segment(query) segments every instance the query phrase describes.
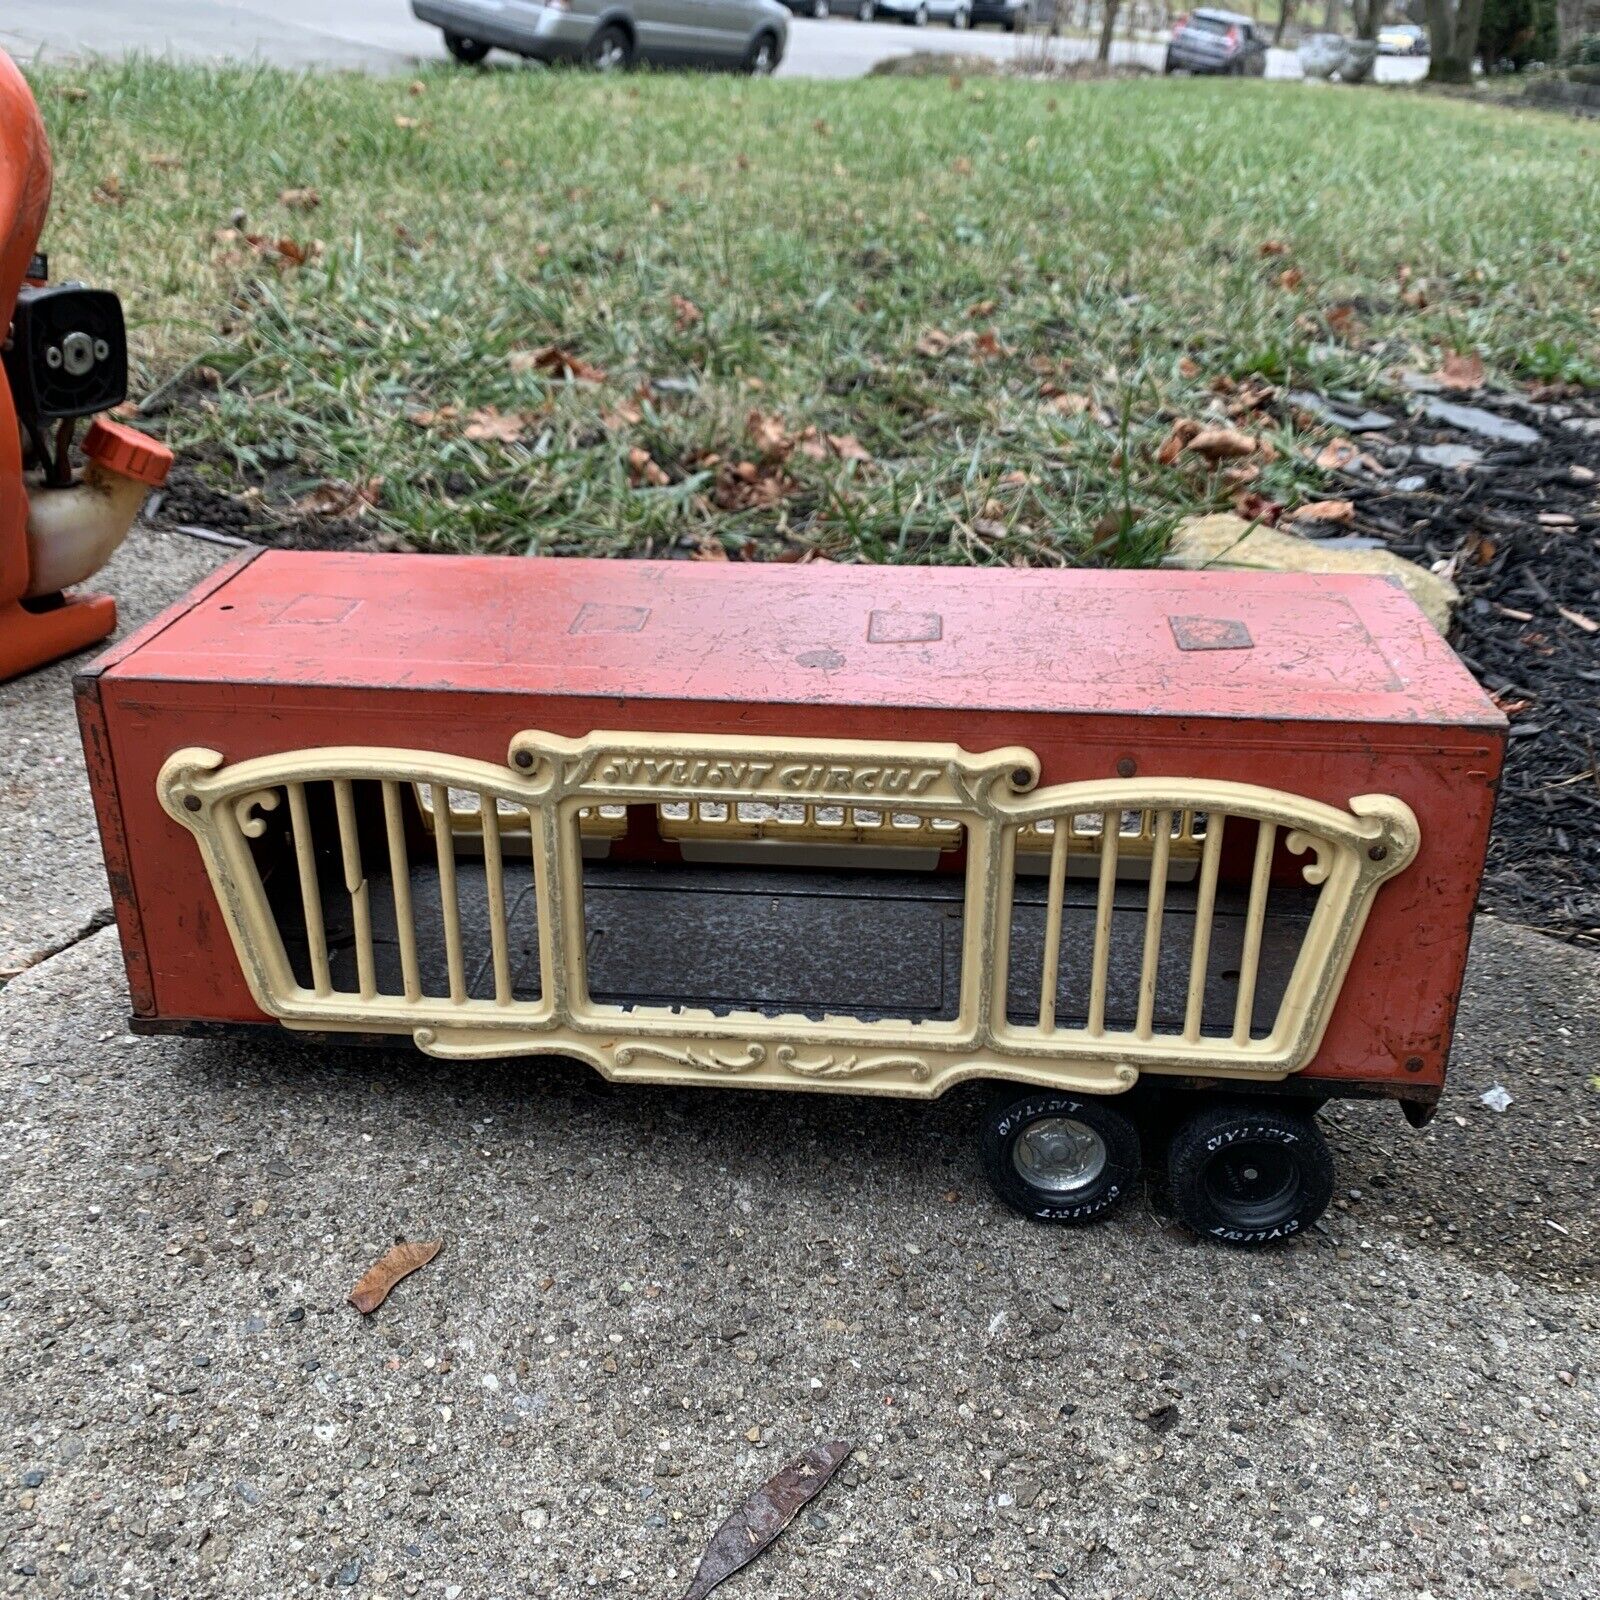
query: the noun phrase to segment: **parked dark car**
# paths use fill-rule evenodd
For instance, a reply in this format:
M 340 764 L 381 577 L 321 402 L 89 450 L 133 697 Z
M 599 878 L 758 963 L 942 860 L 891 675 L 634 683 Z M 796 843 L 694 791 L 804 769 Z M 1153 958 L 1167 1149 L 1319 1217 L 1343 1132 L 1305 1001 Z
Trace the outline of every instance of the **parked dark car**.
M 1219 10 L 1199 9 L 1177 20 L 1167 52 L 1164 69 L 1168 74 L 1176 72 L 1262 76 L 1265 71 L 1268 45 L 1267 34 L 1246 15 Z

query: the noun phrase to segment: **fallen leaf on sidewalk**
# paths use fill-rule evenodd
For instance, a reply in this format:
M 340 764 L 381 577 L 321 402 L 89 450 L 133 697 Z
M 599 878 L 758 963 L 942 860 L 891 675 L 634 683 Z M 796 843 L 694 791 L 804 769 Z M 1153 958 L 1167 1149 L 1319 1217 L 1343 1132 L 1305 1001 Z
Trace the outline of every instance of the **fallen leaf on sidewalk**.
M 715 1531 L 683 1600 L 703 1600 L 721 1583 L 748 1564 L 771 1545 L 805 1504 L 818 1494 L 850 1453 L 853 1446 L 844 1441 L 834 1441 L 816 1446 L 778 1472 L 739 1506 Z
M 369 1315 L 380 1306 L 397 1283 L 434 1259 L 442 1248 L 442 1240 L 402 1242 L 389 1249 L 359 1281 L 349 1296 L 349 1303 L 363 1315 Z

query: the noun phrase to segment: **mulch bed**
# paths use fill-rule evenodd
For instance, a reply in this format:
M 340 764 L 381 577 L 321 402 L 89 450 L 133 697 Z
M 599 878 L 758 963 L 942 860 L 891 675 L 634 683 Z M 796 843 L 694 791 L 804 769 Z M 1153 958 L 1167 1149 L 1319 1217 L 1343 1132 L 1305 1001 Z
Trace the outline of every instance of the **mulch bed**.
M 1451 641 L 1511 720 L 1511 736 L 1482 896 L 1483 906 L 1507 918 L 1575 942 L 1600 945 L 1600 489 L 1600 402 L 1591 397 L 1530 398 L 1497 394 L 1434 397 L 1487 410 L 1538 433 L 1537 442 L 1499 443 L 1400 406 L 1388 408 L 1391 426 L 1354 436 L 1383 472 L 1350 471 L 1338 492 L 1355 502 L 1355 522 L 1334 530 L 1340 538 L 1370 538 L 1423 565 L 1447 570 L 1464 593 Z M 154 519 L 165 526 L 196 525 L 256 543 L 304 548 L 375 548 L 373 529 L 354 521 L 285 521 L 253 499 L 234 498 L 179 468 Z M 1468 447 L 1482 458 L 1465 466 L 1430 464 L 1419 452 L 1442 445 Z
M 1341 490 L 1356 504 L 1356 522 L 1340 532 L 1377 538 L 1397 553 L 1451 575 L 1464 596 L 1450 637 L 1463 659 L 1511 719 L 1510 739 L 1482 897 L 1483 906 L 1507 918 L 1576 942 L 1600 944 L 1600 499 L 1600 402 L 1582 397 L 1537 400 L 1498 394 L 1439 397 L 1485 409 L 1539 433 L 1538 442 L 1504 444 L 1397 409 L 1393 427 L 1359 436 L 1362 447 L 1389 470 L 1386 476 L 1351 472 Z M 1417 453 L 1440 444 L 1475 448 L 1483 459 L 1462 467 L 1427 464 Z

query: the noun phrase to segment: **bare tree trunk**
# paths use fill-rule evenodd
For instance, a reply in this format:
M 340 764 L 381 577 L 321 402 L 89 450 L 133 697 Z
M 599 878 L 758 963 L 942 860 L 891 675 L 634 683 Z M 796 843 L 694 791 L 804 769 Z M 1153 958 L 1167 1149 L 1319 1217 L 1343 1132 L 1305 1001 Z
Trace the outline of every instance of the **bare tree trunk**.
M 1431 47 L 1428 81 L 1446 83 L 1467 83 L 1471 81 L 1484 0 L 1426 0 Z
M 1337 31 L 1340 8 L 1340 0 L 1326 0 L 1324 16 L 1324 31 L 1329 32 Z
M 1280 46 L 1287 26 L 1293 18 L 1296 0 L 1280 0 L 1279 13 L 1273 36 L 1273 43 L 1275 47 Z
M 1100 62 L 1109 63 L 1110 59 L 1115 27 L 1120 7 L 1121 0 L 1105 0 L 1104 12 L 1097 53 L 1097 58 Z M 1481 0 L 1476 1 L 1481 5 Z
M 1352 9 L 1356 38 L 1365 41 L 1375 40 L 1380 30 L 1384 8 L 1383 0 L 1353 0 Z

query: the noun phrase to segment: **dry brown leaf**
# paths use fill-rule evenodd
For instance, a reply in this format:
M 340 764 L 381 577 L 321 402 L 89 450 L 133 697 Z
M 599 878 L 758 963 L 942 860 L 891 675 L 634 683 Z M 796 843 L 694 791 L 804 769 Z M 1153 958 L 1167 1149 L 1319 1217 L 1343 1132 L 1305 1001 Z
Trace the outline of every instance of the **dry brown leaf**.
M 560 347 L 551 345 L 534 352 L 516 350 L 510 354 L 508 365 L 513 372 L 539 371 L 566 381 L 589 383 L 603 383 L 606 377 L 605 371 Z
M 1184 356 L 1179 360 L 1177 369 L 1179 376 L 1186 380 L 1191 381 L 1198 377 L 1202 369 L 1198 363 L 1189 356 Z
M 1447 356 L 1438 371 L 1433 374 L 1434 381 L 1441 389 L 1463 393 L 1476 390 L 1483 385 L 1485 374 L 1483 361 L 1475 352 L 1463 353 L 1456 352 Z
M 654 459 L 648 451 L 638 446 L 629 450 L 627 457 L 631 481 L 634 487 L 664 487 L 671 483 L 670 476 Z
M 1283 511 L 1282 505 L 1254 491 L 1244 491 L 1234 498 L 1233 507 L 1236 514 L 1247 521 L 1275 525 Z
M 1058 392 L 1049 397 L 1048 404 L 1051 409 L 1065 416 L 1077 416 L 1094 411 L 1094 401 L 1090 395 L 1076 392 Z
M 700 561 L 715 561 L 726 562 L 730 559 L 725 545 L 714 534 L 704 533 L 697 538 L 691 551 L 690 559 Z
M 873 459 L 870 453 L 863 447 L 855 436 L 850 434 L 830 434 L 826 436 L 835 454 L 842 460 L 868 462 Z
M 681 294 L 674 294 L 671 299 L 675 322 L 679 330 L 685 330 L 702 321 L 702 312 L 696 304 Z
M 996 308 L 997 302 L 991 298 L 974 303 L 968 307 L 965 314 L 970 320 L 982 320 L 992 315 Z
M 1297 267 L 1290 267 L 1279 275 L 1277 280 L 1279 287 L 1287 291 L 1297 290 L 1304 282 L 1304 273 Z
M 794 445 L 794 441 L 787 432 L 781 419 L 774 414 L 769 414 L 753 409 L 748 414 L 746 420 L 746 432 L 751 441 L 756 445 L 763 459 L 772 462 L 780 461 L 787 457 Z
M 424 80 L 411 80 L 407 87 L 407 93 L 413 97 L 419 97 L 427 93 L 427 85 Z
M 1355 307 L 1347 302 L 1328 307 L 1325 313 L 1325 319 L 1331 331 L 1342 337 L 1351 332 L 1355 324 Z
M 362 1277 L 349 1296 L 349 1303 L 363 1315 L 370 1315 L 382 1304 L 397 1283 L 435 1258 L 442 1247 L 442 1240 L 402 1242 L 392 1247 Z
M 973 163 L 968 157 L 958 157 L 952 163 L 952 171 L 959 176 L 969 176 L 973 171 Z
M 462 435 L 468 440 L 515 443 L 524 436 L 530 419 L 522 412 L 503 412 L 493 406 L 485 406 L 472 411 L 468 416 Z
M 915 347 L 917 353 L 930 358 L 938 358 L 947 353 L 953 342 L 950 335 L 938 329 L 928 329 L 917 339 Z
M 1230 487 L 1241 488 L 1254 482 L 1261 476 L 1261 468 L 1257 463 L 1245 461 L 1236 463 L 1223 469 L 1220 474 L 1221 480 Z
M 322 203 L 320 193 L 312 186 L 280 190 L 279 201 L 291 210 L 308 211 L 315 209 Z
M 1184 449 L 1201 431 L 1201 425 L 1192 419 L 1180 418 L 1174 424 L 1157 451 L 1156 458 L 1161 465 L 1170 466 L 1176 462 Z
M 1215 426 L 1202 428 L 1189 439 L 1186 449 L 1212 462 L 1262 453 L 1262 441 L 1256 437 L 1235 429 Z
M 120 206 L 125 203 L 127 197 L 118 174 L 110 172 L 101 179 L 92 192 L 93 199 L 99 203 Z
M 64 85 L 57 89 L 56 93 L 60 98 L 73 103 L 80 103 L 90 98 L 90 91 L 86 88 L 76 85 Z
M 447 424 L 458 420 L 460 413 L 458 407 L 448 404 L 436 409 L 420 409 L 407 412 L 407 420 L 414 425 L 421 427 L 433 427 Z
M 1355 508 L 1352 501 L 1345 499 L 1332 499 L 1307 503 L 1293 509 L 1291 516 L 1292 521 L 1339 524 L 1348 524 L 1354 520 Z
M 636 425 L 643 420 L 643 411 L 637 395 L 633 398 L 623 400 L 610 410 L 602 413 L 602 425 L 609 431 L 619 431 L 624 428 Z
M 402 114 L 396 114 L 393 118 L 394 125 L 400 130 L 411 130 L 420 126 L 420 119 Z
M 318 485 L 292 503 L 292 509 L 300 515 L 319 520 L 343 519 L 363 516 L 379 502 L 384 480 L 376 475 L 357 485 L 334 479 Z
M 1271 258 L 1285 255 L 1289 248 L 1284 242 L 1277 240 L 1266 240 L 1258 248 L 1258 255 L 1263 258 Z
M 154 152 L 146 155 L 142 158 L 147 165 L 162 170 L 172 170 L 180 168 L 186 164 L 183 157 L 174 154 Z

